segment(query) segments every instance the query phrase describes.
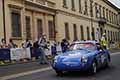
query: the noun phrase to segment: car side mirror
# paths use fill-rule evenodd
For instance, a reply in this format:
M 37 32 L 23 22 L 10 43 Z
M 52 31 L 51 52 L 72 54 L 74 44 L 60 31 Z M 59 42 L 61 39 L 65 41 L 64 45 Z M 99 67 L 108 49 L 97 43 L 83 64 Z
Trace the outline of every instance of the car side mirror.
M 103 50 L 101 49 L 103 48 L 99 47 L 96 49 L 100 52 Z
M 101 52 L 102 52 L 102 49 L 98 50 Z

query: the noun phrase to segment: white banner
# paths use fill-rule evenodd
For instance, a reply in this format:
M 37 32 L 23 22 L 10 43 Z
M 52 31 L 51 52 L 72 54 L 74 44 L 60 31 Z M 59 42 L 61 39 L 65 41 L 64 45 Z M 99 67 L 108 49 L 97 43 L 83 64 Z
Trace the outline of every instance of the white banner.
M 18 60 L 26 58 L 31 59 L 31 55 L 30 50 L 29 48 L 14 48 L 10 49 L 10 52 L 11 60 Z
M 51 46 L 47 47 L 50 49 L 48 50 L 49 49 L 45 49 L 45 54 L 46 56 L 51 55 L 52 55 L 51 52 Z

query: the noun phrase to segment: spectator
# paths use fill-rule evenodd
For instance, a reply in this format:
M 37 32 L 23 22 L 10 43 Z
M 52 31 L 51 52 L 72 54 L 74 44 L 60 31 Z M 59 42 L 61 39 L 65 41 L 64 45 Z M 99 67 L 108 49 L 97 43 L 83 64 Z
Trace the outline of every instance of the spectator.
M 17 45 L 12 41 L 14 40 L 10 39 L 9 40 L 8 48 L 17 48 Z
M 23 43 L 22 42 L 22 47 L 25 48 L 31 48 L 32 46 L 32 44 L 29 39 L 25 39 L 27 40 Z
M 57 55 L 56 46 L 56 44 L 57 46 L 56 41 L 54 41 L 51 47 L 52 53 L 53 56 Z
M 69 43 L 66 39 L 63 39 L 61 43 L 62 51 L 63 52 L 64 52 L 68 49 Z
M 8 48 L 8 44 L 7 46 L 6 41 L 7 40 L 3 39 L 1 41 L 0 47 L 3 48 Z
M 49 41 L 47 41 L 47 46 L 45 50 L 45 53 L 47 57 L 51 56 L 51 51 L 52 53 L 51 49 L 51 45 Z
M 38 40 L 34 42 L 33 45 L 33 50 L 34 54 L 33 52 L 33 57 L 36 57 L 37 60 L 41 54 L 39 49 Z
M 56 48 L 57 53 L 61 52 L 62 51 L 61 47 L 60 42 L 58 42 Z

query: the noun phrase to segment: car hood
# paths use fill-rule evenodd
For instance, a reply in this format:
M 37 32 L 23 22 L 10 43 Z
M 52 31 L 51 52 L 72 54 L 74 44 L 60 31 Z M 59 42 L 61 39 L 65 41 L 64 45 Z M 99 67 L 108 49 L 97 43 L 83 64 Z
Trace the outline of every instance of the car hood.
M 80 57 L 81 56 L 86 55 L 91 52 L 87 51 L 88 50 L 74 50 L 72 51 L 67 51 L 59 55 L 59 57 Z

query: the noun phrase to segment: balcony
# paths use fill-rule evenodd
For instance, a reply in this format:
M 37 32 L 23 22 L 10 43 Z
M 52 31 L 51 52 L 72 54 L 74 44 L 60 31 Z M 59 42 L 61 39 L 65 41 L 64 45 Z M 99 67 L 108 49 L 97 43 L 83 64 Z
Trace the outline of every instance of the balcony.
M 42 5 L 42 6 L 51 8 L 55 8 L 55 3 L 47 0 L 26 0 L 26 1 L 34 3 L 38 5 Z
M 102 24 L 106 24 L 107 22 L 106 18 L 104 17 L 100 17 L 98 20 L 99 23 Z

